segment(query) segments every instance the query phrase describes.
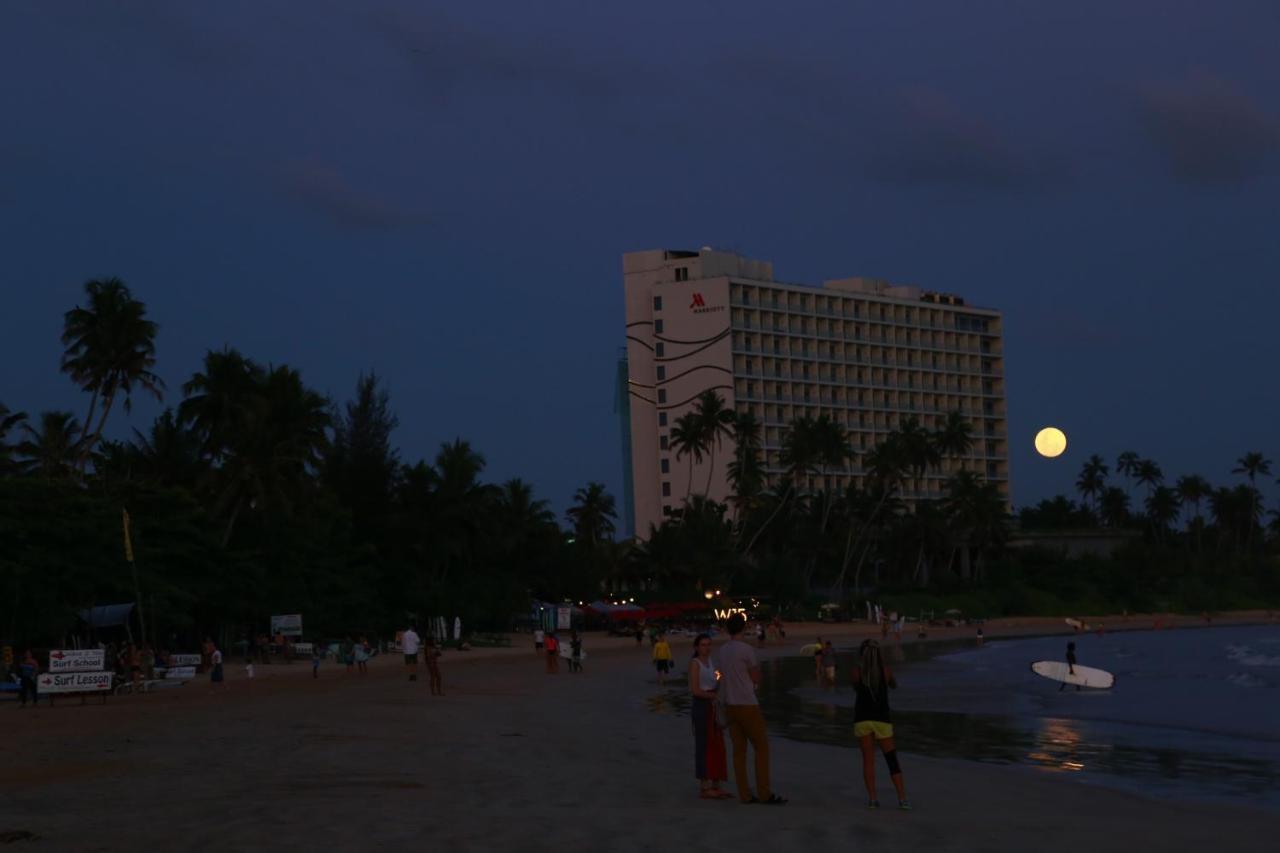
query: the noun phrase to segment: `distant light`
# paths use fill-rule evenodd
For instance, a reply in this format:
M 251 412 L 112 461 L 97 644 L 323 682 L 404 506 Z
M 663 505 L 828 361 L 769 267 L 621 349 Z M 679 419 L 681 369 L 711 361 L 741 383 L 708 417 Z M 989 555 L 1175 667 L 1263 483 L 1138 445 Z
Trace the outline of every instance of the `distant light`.
M 1059 429 L 1055 427 L 1047 427 L 1040 430 L 1036 435 L 1034 444 L 1038 453 L 1047 458 L 1054 458 L 1059 456 L 1066 450 L 1067 442 L 1065 434 Z
M 708 590 L 704 593 L 704 597 L 708 600 L 711 600 L 714 596 L 714 591 Z

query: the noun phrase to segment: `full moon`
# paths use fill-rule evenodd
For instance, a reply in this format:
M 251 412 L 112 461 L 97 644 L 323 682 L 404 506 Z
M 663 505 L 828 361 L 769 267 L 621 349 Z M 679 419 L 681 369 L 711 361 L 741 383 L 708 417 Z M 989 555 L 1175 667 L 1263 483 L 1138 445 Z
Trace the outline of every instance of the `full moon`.
M 1038 453 L 1044 457 L 1051 458 L 1059 456 L 1065 451 L 1067 444 L 1066 436 L 1062 431 L 1054 427 L 1046 427 L 1038 432 L 1035 438 L 1035 447 Z

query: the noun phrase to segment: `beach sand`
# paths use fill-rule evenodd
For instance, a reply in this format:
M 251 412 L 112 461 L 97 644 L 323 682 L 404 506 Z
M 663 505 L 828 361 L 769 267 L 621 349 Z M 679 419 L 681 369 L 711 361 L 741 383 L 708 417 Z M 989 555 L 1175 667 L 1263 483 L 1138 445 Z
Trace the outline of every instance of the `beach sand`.
M 777 808 L 696 799 L 689 719 L 670 710 L 649 663 L 649 646 L 588 633 L 586 673 L 547 675 L 526 634 L 513 649 L 449 652 L 443 660 L 446 697 L 431 697 L 425 680 L 408 683 L 394 655 L 378 658 L 364 679 L 328 662 L 314 681 L 306 664 L 258 666 L 259 677 L 250 683 L 233 663 L 226 692 L 214 694 L 205 680 L 148 695 L 115 697 L 105 706 L 69 701 L 35 710 L 0 704 L 0 832 L 33 832 L 40 840 L 14 849 L 91 851 L 160 850 L 370 850 L 411 845 L 432 850 L 723 850 L 1136 851 L 1272 850 L 1280 833 L 1280 815 L 1255 809 L 1159 800 L 1083 784 L 1028 768 L 931 759 L 900 745 L 913 812 L 866 810 L 856 750 L 772 739 L 774 788 L 792 802 Z M 869 633 L 863 626 L 790 626 L 786 644 L 764 654 L 792 653 L 819 633 L 841 641 Z M 1009 620 L 984 626 L 987 637 L 1058 630 L 1061 620 Z M 929 631 L 931 639 L 972 635 L 972 627 Z M 882 803 L 894 799 L 880 763 Z M 686 655 L 685 640 L 676 641 L 677 658 Z M 1152 627 L 1135 616 L 1131 627 Z

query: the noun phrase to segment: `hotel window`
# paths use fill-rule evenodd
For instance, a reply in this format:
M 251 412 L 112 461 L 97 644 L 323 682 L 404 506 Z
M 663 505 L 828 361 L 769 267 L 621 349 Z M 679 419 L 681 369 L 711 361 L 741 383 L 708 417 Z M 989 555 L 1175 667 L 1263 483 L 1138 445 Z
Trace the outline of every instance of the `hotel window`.
M 679 282 L 688 281 L 688 267 L 677 267 L 675 270 L 675 281 Z
M 668 421 L 667 420 L 668 416 L 666 412 L 659 412 L 658 417 L 658 422 L 660 426 L 666 426 Z
M 669 473 L 670 465 L 670 461 L 666 458 L 662 458 L 660 461 L 660 472 L 664 474 Z
M 665 435 L 660 435 L 660 449 L 665 450 L 669 449 L 669 438 Z
M 658 400 L 659 404 L 665 404 L 667 401 L 666 397 L 667 397 L 665 389 L 658 389 Z
M 653 307 L 655 311 L 662 311 L 662 297 L 659 295 L 653 297 Z
M 661 381 L 665 380 L 666 376 L 665 366 L 659 365 L 656 369 L 657 379 Z
M 669 497 L 671 494 L 670 482 L 664 481 L 662 484 L 662 497 Z
M 655 342 L 655 356 L 659 358 L 664 357 L 665 352 L 664 349 L 664 344 L 661 342 Z
M 655 319 L 654 322 L 654 330 L 655 334 L 663 334 L 664 330 L 663 319 Z M 657 298 L 660 300 L 660 297 Z
M 745 372 L 751 374 L 749 373 L 754 373 L 753 360 L 754 359 L 748 358 L 745 361 Z

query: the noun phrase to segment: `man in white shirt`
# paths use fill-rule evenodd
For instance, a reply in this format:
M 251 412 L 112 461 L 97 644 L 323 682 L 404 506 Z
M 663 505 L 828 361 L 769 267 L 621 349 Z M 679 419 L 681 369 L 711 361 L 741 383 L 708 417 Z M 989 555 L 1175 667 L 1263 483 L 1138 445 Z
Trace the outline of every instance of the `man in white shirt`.
M 404 633 L 401 641 L 404 660 L 409 673 L 408 681 L 417 681 L 417 661 L 421 641 L 419 636 L 416 632 L 415 626 L 411 625 Z
M 543 649 L 545 636 L 544 631 L 540 628 L 534 630 L 535 653 L 541 653 L 542 649 Z
M 757 701 L 756 690 L 762 676 L 754 648 L 739 639 L 746 626 L 745 616 L 737 612 L 729 618 L 727 628 L 731 639 L 721 647 L 717 656 L 721 676 L 719 690 L 721 700 L 725 703 L 733 749 L 733 764 L 739 799 L 745 804 L 781 805 L 788 801 L 770 790 L 769 747 L 765 722 Z M 755 752 L 756 794 L 752 793 L 747 775 L 746 758 L 748 743 Z

